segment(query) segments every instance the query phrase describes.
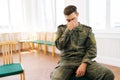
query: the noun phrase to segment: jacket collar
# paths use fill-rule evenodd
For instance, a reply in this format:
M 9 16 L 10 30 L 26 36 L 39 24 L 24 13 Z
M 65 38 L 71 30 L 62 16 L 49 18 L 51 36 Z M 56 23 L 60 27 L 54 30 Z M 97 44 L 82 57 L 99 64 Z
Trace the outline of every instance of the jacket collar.
M 78 23 L 80 24 L 74 29 L 72 30 L 78 30 L 82 31 L 83 27 L 82 24 Z

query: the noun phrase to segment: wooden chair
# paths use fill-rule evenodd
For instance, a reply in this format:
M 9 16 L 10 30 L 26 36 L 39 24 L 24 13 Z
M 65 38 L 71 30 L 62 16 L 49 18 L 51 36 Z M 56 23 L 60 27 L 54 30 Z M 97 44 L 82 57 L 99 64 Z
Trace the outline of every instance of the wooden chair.
M 12 46 L 14 47 L 14 51 L 17 52 L 17 48 L 19 43 L 18 42 L 19 38 L 17 37 L 19 37 L 19 33 L 17 32 L 12 32 L 14 33 L 9 33 L 9 38 L 10 40 L 9 41 L 15 44 Z
M 2 51 L 3 65 L 0 65 L 0 78 L 7 77 L 5 76 L 10 76 L 20 74 L 20 76 L 21 80 L 25 80 L 25 75 L 24 70 L 22 66 L 21 59 L 20 49 L 19 48 L 19 53 L 15 55 L 18 55 L 20 57 L 16 59 L 20 59 L 17 61 L 15 58 L 14 60 L 15 56 L 13 56 L 12 52 L 14 43 L 10 42 L 5 43 L 7 42 L 1 42 L 0 44 L 2 47 Z
M 33 50 L 35 48 L 34 41 L 36 40 L 36 36 L 37 38 L 35 31 L 34 33 L 32 32 L 24 32 L 26 33 L 22 32 L 21 35 L 21 40 L 20 38 L 19 43 L 21 43 L 21 48 L 23 43 L 25 48 L 25 49 L 29 51 Z
M 55 42 L 54 44 L 55 38 L 55 33 L 53 32 L 47 32 L 46 40 L 45 44 L 48 46 L 51 46 L 52 48 L 52 57 L 56 56 L 55 55 Z
M 35 49 L 34 41 L 37 39 L 37 35 L 36 32 L 32 33 L 34 32 L 29 32 L 28 37 L 27 43 L 32 50 Z
M 38 32 L 37 35 L 38 39 L 33 42 L 39 45 L 37 47 L 39 52 L 39 49 L 43 50 L 42 49 L 42 44 L 44 49 L 43 48 L 44 52 L 45 55 L 47 52 L 47 45 L 45 44 L 46 40 L 46 32 Z
M 9 42 L 10 40 L 9 33 L 2 33 L 1 36 L 1 42 Z
M 38 52 L 40 52 L 38 51 L 42 49 L 41 44 L 39 44 L 35 41 L 41 40 L 41 32 L 37 32 L 37 39 L 33 42 L 36 43 L 37 43 L 36 46 Z
M 21 32 L 20 34 L 20 38 L 18 42 L 21 44 L 21 49 L 28 50 L 29 50 L 30 44 L 29 46 L 28 39 L 29 39 L 28 32 Z

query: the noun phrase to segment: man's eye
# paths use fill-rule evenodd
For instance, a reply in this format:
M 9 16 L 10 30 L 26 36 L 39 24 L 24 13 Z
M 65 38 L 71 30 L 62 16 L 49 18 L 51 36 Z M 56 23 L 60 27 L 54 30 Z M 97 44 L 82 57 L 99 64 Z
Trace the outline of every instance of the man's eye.
M 72 21 L 67 19 L 68 23 L 69 22 Z
M 74 20 L 76 18 L 71 19 Z

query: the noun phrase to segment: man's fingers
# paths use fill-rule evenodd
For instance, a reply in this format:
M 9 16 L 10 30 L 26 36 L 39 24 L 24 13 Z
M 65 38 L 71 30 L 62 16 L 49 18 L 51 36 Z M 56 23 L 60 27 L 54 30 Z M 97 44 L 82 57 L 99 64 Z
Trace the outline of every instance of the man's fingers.
M 75 22 L 72 21 L 67 23 L 67 27 L 69 30 L 73 30 L 71 29 L 75 28 Z
M 76 77 L 80 77 L 85 75 L 85 72 L 83 71 L 78 71 L 80 72 L 76 72 Z

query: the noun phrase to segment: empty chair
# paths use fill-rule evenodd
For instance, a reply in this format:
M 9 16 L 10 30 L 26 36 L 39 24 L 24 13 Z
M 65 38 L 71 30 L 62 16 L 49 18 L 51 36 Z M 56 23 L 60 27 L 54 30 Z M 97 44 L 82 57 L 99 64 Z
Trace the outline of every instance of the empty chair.
M 20 37 L 19 41 L 18 42 L 20 43 L 21 47 L 21 49 L 29 50 L 30 46 L 29 42 L 28 44 L 29 40 L 29 33 L 27 32 L 21 32 L 19 37 Z
M 18 44 L 19 37 L 18 39 L 19 35 L 18 34 L 20 33 L 17 32 L 13 32 L 15 33 L 9 33 L 9 41 L 15 44 L 12 46 L 14 47 L 14 51 L 17 52 L 17 48 L 19 43 Z
M 46 32 L 37 32 L 37 40 L 36 40 L 33 42 L 39 45 L 37 47 L 39 52 L 40 47 L 42 50 L 42 44 L 43 46 L 44 54 L 48 53 L 47 52 L 47 45 L 45 44 L 46 40 Z
M 48 46 L 51 46 L 52 50 L 52 57 L 56 56 L 55 55 L 55 42 L 54 44 L 55 38 L 55 33 L 53 32 L 47 32 L 46 40 L 45 44 Z
M 21 59 L 20 48 L 18 54 L 14 54 L 17 56 L 14 56 L 12 52 L 13 48 L 13 45 L 15 45 L 13 42 L 5 43 L 6 42 L 0 44 L 2 47 L 2 51 L 3 65 L 0 65 L 0 78 L 5 78 L 3 77 L 10 76 L 20 74 L 20 78 L 22 78 L 19 80 L 25 80 L 25 75 L 24 70 L 21 63 Z

